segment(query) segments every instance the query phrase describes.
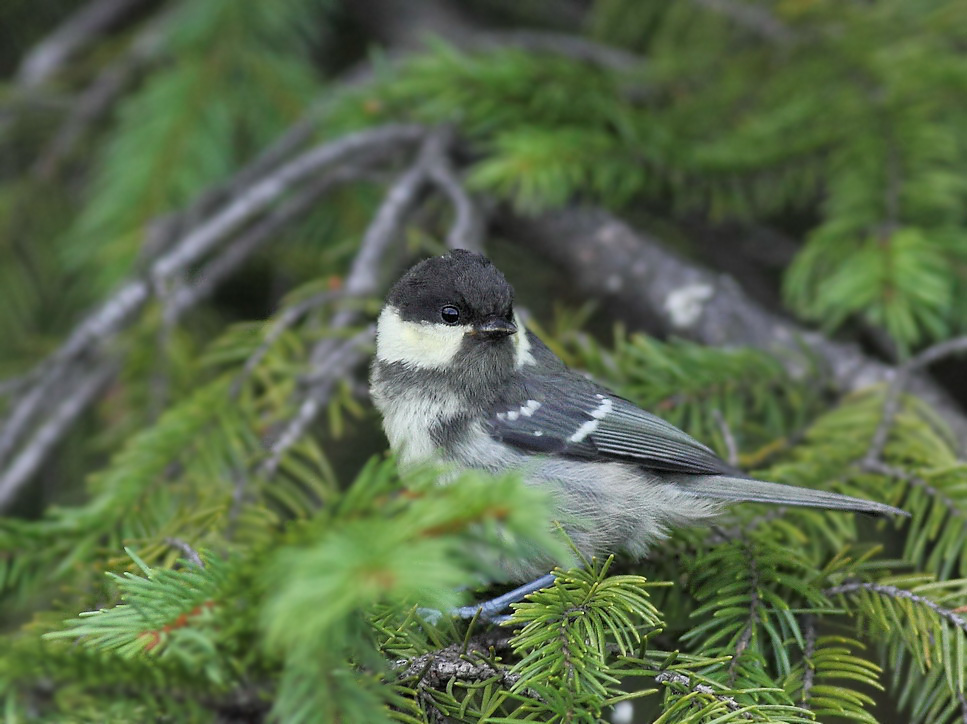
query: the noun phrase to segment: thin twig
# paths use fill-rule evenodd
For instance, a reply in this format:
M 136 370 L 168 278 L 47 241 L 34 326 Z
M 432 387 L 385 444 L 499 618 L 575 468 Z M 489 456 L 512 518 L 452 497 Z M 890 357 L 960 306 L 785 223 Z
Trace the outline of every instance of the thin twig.
M 325 373 L 317 376 L 312 386 L 304 393 L 305 397 L 296 414 L 289 422 L 270 448 L 268 456 L 259 467 L 258 474 L 263 477 L 269 478 L 274 475 L 283 456 L 304 434 L 328 401 L 332 390 L 336 383 L 347 374 L 363 359 L 362 350 L 371 344 L 375 333 L 375 326 L 371 325 L 334 348 L 326 358 L 321 360 Z
M 139 5 L 144 4 L 145 0 L 94 0 L 83 6 L 70 16 L 31 50 L 25 57 L 17 70 L 16 80 L 22 87 L 31 88 L 41 85 L 82 49 L 93 42 L 103 31 Z
M 725 705 L 732 712 L 741 710 L 744 707 L 732 697 L 716 693 L 712 687 L 705 684 L 697 683 L 693 683 L 690 677 L 683 673 L 675 671 L 663 671 L 655 676 L 656 682 L 660 684 L 676 684 L 690 691 L 713 697 Z
M 805 709 L 810 709 L 809 695 L 814 685 L 815 669 L 811 660 L 815 653 L 815 648 L 817 635 L 816 618 L 813 614 L 806 614 L 803 619 L 803 625 L 805 644 L 803 653 L 804 663 L 803 685 L 801 695 L 801 707 Z
M 461 45 L 475 51 L 512 47 L 532 52 L 553 54 L 596 65 L 614 71 L 626 71 L 640 67 L 644 61 L 642 57 L 630 52 L 616 47 L 600 44 L 580 36 L 547 31 L 514 30 L 486 32 L 474 35 Z
M 460 181 L 449 159 L 441 148 L 440 153 L 431 159 L 428 171 L 430 181 L 446 194 L 454 208 L 454 220 L 447 234 L 446 242 L 449 249 L 460 248 L 481 252 L 483 248 L 484 223 L 476 205 Z
M 755 559 L 748 547 L 749 552 L 750 572 L 750 589 L 749 614 L 747 623 L 736 644 L 735 652 L 729 667 L 729 679 L 730 685 L 734 684 L 737 674 L 738 662 L 750 642 L 756 626 L 761 621 L 759 610 L 762 604 L 758 592 L 759 577 Z
M 342 295 L 342 290 L 327 290 L 313 295 L 286 308 L 268 328 L 259 347 L 248 357 L 243 368 L 232 384 L 231 395 L 235 397 L 244 383 L 251 375 L 271 348 L 281 336 L 305 315 Z
M 48 458 L 48 454 L 78 417 L 113 378 L 117 371 L 115 365 L 103 363 L 95 366 L 77 382 L 72 385 L 70 391 L 51 412 L 45 421 L 36 431 L 19 453 L 5 469 L 0 477 L 0 510 L 6 509 L 13 501 L 18 492 Z
M 739 454 L 735 439 L 732 433 L 731 429 L 720 410 L 712 409 L 712 415 L 721 432 L 726 447 L 727 455 L 727 462 L 733 467 L 738 467 L 739 461 Z
M 967 336 L 961 336 L 929 347 L 916 355 L 899 367 L 885 394 L 882 416 L 863 461 L 866 464 L 877 461 L 881 458 L 894 422 L 899 410 L 902 396 L 914 374 L 919 371 L 947 357 L 967 352 Z
M 168 544 L 180 550 L 188 561 L 198 568 L 204 570 L 205 565 L 198 552 L 189 544 L 185 541 L 181 539 L 173 537 L 167 537 L 163 540 Z
M 425 134 L 425 129 L 419 125 L 391 124 L 350 134 L 315 148 L 275 170 L 272 174 L 247 188 L 220 212 L 188 234 L 173 251 L 159 259 L 152 265 L 151 276 L 155 284 L 195 263 L 211 250 L 218 241 L 273 202 L 296 183 L 319 171 L 379 146 L 395 146 L 401 143 L 416 141 Z
M 877 593 L 883 596 L 895 599 L 904 599 L 927 607 L 940 617 L 967 633 L 967 620 L 950 610 L 927 598 L 914 593 L 908 590 L 889 585 L 879 584 L 871 582 L 853 581 L 823 590 L 824 595 L 831 596 L 855 592 L 861 590 L 865 590 Z

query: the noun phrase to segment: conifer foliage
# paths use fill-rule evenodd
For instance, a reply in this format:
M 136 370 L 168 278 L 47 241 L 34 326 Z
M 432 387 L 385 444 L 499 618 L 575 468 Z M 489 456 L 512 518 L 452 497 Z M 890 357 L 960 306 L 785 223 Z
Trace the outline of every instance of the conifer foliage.
M 967 724 L 967 401 L 961 380 L 942 388 L 927 375 L 967 351 L 967 5 L 960 0 L 722 0 L 414 1 L 405 13 L 381 0 L 44 0 L 0 7 L 0 680 L 0 714 L 5 722 L 609 722 L 613 717 L 665 724 L 838 721 Z M 487 250 L 507 273 L 530 324 L 565 361 L 708 443 L 727 460 L 761 478 L 880 500 L 910 511 L 910 519 L 876 520 L 810 510 L 734 505 L 711 528 L 676 530 L 643 561 L 580 559 L 552 518 L 549 498 L 515 477 L 466 472 L 440 485 L 440 469 L 397 470 L 366 394 L 374 318 L 387 285 L 410 261 L 450 247 Z M 585 298 L 601 254 L 674 250 L 665 303 L 640 295 L 628 309 Z M 539 553 L 558 563 L 555 583 L 514 607 L 505 623 L 455 619 L 447 612 L 500 590 L 501 561 Z M 565 210 L 589 229 L 584 249 L 545 249 L 510 232 L 516 222 L 546 223 Z M 736 345 L 727 318 L 733 303 L 773 321 Z M 724 297 L 695 279 L 720 264 L 736 276 Z M 632 245 L 618 249 L 614 229 L 621 217 L 638 229 Z M 579 279 L 562 276 L 566 254 L 580 254 Z M 603 289 L 621 288 L 620 274 L 605 277 Z

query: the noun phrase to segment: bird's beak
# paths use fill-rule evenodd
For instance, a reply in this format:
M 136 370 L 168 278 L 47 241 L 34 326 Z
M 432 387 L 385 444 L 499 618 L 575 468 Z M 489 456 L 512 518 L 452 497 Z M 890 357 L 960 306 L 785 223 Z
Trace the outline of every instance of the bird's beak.
M 495 317 L 484 321 L 474 327 L 474 333 L 486 338 L 499 339 L 513 334 L 517 332 L 517 327 L 513 322 L 503 319 Z

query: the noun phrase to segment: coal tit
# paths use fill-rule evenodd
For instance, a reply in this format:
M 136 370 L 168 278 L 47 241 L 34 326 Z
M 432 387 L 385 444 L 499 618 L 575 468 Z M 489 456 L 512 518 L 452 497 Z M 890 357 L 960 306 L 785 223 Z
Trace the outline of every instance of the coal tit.
M 514 291 L 501 272 L 485 256 L 458 250 L 415 264 L 391 289 L 378 319 L 376 353 L 371 370 L 371 393 L 391 446 L 403 465 L 438 461 L 459 468 L 477 468 L 495 472 L 519 468 L 526 482 L 549 490 L 563 526 L 583 556 L 623 552 L 639 558 L 672 527 L 707 522 L 720 512 L 723 501 L 749 501 L 880 514 L 906 514 L 889 505 L 822 491 L 755 480 L 726 463 L 711 450 L 676 427 L 570 369 L 534 334 L 526 330 L 514 310 Z M 509 565 L 508 576 L 520 580 L 546 570 L 547 561 L 518 561 Z

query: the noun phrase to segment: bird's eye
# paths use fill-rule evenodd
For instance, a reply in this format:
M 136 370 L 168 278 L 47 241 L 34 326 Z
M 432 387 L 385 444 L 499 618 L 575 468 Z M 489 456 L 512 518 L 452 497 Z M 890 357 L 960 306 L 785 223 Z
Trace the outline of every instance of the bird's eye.
M 447 324 L 452 325 L 457 323 L 460 318 L 460 312 L 454 305 L 446 305 L 441 310 L 441 319 Z

